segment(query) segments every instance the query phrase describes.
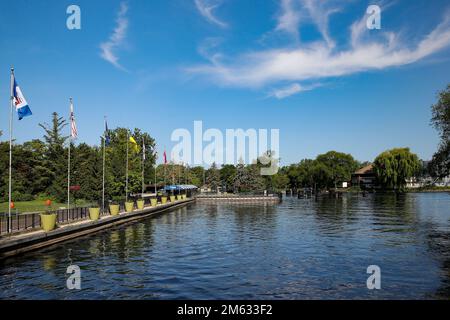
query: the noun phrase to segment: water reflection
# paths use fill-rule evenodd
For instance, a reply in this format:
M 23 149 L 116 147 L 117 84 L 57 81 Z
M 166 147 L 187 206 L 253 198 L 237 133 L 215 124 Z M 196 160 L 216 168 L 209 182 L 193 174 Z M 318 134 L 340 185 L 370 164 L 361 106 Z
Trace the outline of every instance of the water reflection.
M 178 210 L 118 227 L 93 235 L 77 239 L 3 262 L 0 266 L 0 298 L 77 299 L 292 299 L 313 298 L 326 299 L 445 298 L 450 298 L 450 195 L 443 193 L 433 194 L 408 194 L 399 196 L 371 194 L 364 197 L 350 194 L 339 198 L 301 199 L 287 198 L 280 204 L 197 203 Z M 82 291 L 72 291 L 65 288 L 67 265 L 78 264 L 82 271 Z M 366 267 L 372 264 L 380 265 L 382 272 L 382 291 L 369 291 L 366 287 Z

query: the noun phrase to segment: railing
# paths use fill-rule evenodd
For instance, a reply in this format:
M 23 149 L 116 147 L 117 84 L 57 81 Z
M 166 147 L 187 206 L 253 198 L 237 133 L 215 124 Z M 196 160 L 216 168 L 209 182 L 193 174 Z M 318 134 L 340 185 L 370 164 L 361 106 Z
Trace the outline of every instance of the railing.
M 11 212 L 11 219 L 9 219 L 8 213 L 0 213 L 0 236 L 7 234 L 14 234 L 32 230 L 39 229 L 41 226 L 40 212 L 27 213 Z M 89 207 L 77 207 L 68 210 L 66 209 L 61 209 L 49 211 L 47 213 L 56 213 L 57 216 L 56 223 L 62 225 L 70 223 L 89 219 Z M 105 211 L 100 213 L 100 216 L 106 216 L 110 215 L 109 205 L 105 205 Z M 144 198 L 144 207 L 147 207 L 151 205 L 150 198 Z M 119 212 L 125 212 L 125 203 L 121 202 L 119 205 Z M 157 202 L 161 203 L 161 196 L 157 196 Z M 136 209 L 137 205 L 135 200 L 129 199 L 134 202 L 134 209 Z
M 243 193 L 235 194 L 225 193 L 220 194 L 218 193 L 202 193 L 197 195 L 196 198 L 201 199 L 209 199 L 207 198 L 215 199 L 219 198 L 230 199 L 234 199 L 261 198 L 278 198 L 280 197 L 279 193 L 269 193 L 269 192 L 265 194 L 263 193 Z
M 16 233 L 40 228 L 40 212 L 28 213 L 20 213 L 16 212 L 11 214 L 11 220 L 8 219 L 8 213 L 0 213 L 0 235 L 8 233 Z M 89 211 L 87 207 L 77 207 L 69 210 L 65 209 L 61 209 L 50 211 L 48 213 L 56 213 L 57 216 L 56 221 L 57 224 L 66 224 L 70 222 L 77 221 L 86 220 L 89 216 Z M 101 215 L 110 214 L 106 212 Z

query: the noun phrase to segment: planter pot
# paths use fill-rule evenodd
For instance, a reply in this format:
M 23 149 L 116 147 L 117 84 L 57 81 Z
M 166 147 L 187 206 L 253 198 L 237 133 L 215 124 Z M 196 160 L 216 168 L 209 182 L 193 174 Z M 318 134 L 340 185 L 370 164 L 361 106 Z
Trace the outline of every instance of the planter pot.
M 183 201 L 184 200 L 187 198 L 186 194 L 183 194 L 182 197 Z
M 44 231 L 47 232 L 51 231 L 51 230 L 55 229 L 56 225 L 56 219 L 57 215 L 55 214 L 40 214 L 41 222 L 41 226 Z
M 157 198 L 153 198 L 151 199 L 150 200 L 152 208 L 153 206 L 154 208 L 157 204 Z
M 144 208 L 144 200 L 138 200 L 137 203 L 137 208 L 141 210 Z
M 170 197 L 170 202 L 175 202 L 175 197 L 176 196 L 172 195 Z
M 161 203 L 164 204 L 167 202 L 167 197 L 166 196 L 162 196 L 161 199 Z
M 134 208 L 134 202 L 126 202 L 125 205 L 126 212 L 132 212 Z
M 119 205 L 109 205 L 110 213 L 111 216 L 115 216 L 119 214 Z
M 176 198 L 177 196 L 177 200 L 182 200 L 182 195 L 177 195 Z
M 95 221 L 99 219 L 100 213 L 100 208 L 89 208 L 89 215 L 91 220 Z

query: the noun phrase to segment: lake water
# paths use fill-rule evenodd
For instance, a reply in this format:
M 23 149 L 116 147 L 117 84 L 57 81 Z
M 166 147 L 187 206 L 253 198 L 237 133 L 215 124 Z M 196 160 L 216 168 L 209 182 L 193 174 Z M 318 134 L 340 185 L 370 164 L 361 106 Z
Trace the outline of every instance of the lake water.
M 262 204 L 196 203 L 175 211 L 54 246 L 1 262 L 0 267 L 0 299 L 259 299 L 407 299 L 450 298 L 450 193 L 417 193 L 402 195 L 349 195 L 336 199 L 300 199 L 288 197 L 278 204 Z M 66 289 L 66 268 L 74 263 L 81 268 L 81 290 Z M 367 290 L 368 265 L 378 265 L 381 270 L 381 290 Z

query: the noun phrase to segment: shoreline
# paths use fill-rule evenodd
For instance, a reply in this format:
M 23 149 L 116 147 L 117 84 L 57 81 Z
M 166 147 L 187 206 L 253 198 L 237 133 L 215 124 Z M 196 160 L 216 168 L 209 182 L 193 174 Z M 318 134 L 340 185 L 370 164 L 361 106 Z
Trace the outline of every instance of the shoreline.
M 148 207 L 141 210 L 135 210 L 132 212 L 123 212 L 116 216 L 104 216 L 95 221 L 89 220 L 83 220 L 68 224 L 62 225 L 51 231 L 47 232 L 43 230 L 34 230 L 29 232 L 7 235 L 0 237 L 0 261 L 17 255 L 32 251 L 66 241 L 83 236 L 95 233 L 115 226 L 131 222 L 163 213 L 167 211 L 183 207 L 191 203 L 195 202 L 195 198 L 193 199 L 179 200 L 173 203 L 161 204 L 155 207 Z

